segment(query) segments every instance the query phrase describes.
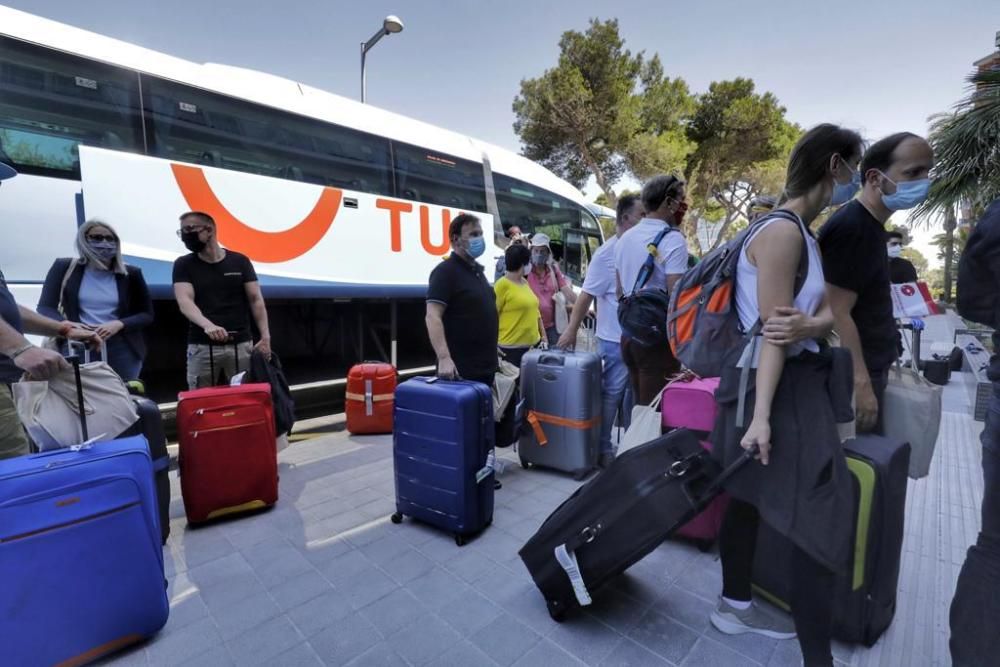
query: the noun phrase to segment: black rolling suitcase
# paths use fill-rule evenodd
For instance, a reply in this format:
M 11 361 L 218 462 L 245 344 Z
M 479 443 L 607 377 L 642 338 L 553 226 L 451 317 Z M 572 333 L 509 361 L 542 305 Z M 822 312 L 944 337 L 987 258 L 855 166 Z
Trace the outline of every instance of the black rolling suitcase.
M 702 510 L 720 493 L 723 482 L 754 456 L 750 451 L 724 471 L 702 446 L 696 435 L 686 429 L 680 429 L 623 453 L 612 465 L 580 488 L 554 511 L 518 553 L 545 598 L 551 618 L 560 622 L 569 609 L 590 604 L 590 594 L 640 560 Z
M 854 553 L 849 574 L 836 577 L 834 601 L 834 639 L 872 646 L 890 625 L 895 611 L 903 535 L 910 448 L 908 444 L 878 436 L 864 435 L 844 443 L 848 468 L 855 480 Z M 757 543 L 754 570 L 754 588 L 765 597 L 787 610 L 790 597 L 790 542 L 761 521 Z
M 170 532 L 170 524 L 169 509 L 171 497 L 171 490 L 169 478 L 169 470 L 170 460 L 161 416 L 158 405 L 145 397 L 133 395 L 132 399 L 139 417 L 137 422 L 118 437 L 141 435 L 145 436 L 153 463 L 155 474 L 155 486 L 157 493 L 162 542 L 165 545 Z

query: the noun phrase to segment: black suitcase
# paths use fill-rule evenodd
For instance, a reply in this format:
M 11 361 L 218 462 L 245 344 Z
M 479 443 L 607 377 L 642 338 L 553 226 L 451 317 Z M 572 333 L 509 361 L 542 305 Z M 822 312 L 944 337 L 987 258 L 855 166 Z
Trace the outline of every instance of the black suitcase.
M 751 451 L 724 471 L 700 444 L 697 435 L 685 429 L 678 429 L 655 440 L 623 453 L 612 465 L 582 486 L 553 512 L 518 553 L 544 597 L 551 617 L 560 622 L 569 609 L 590 604 L 590 594 L 643 558 L 699 512 L 720 492 L 722 483 L 754 456 Z
M 935 359 L 926 361 L 923 369 L 924 377 L 930 382 L 937 385 L 943 386 L 947 385 L 950 379 L 951 369 L 951 362 L 949 358 L 939 359 Z
M 834 639 L 873 646 L 894 618 L 902 546 L 910 451 L 909 444 L 890 440 L 879 436 L 865 435 L 844 443 L 848 467 L 855 481 L 856 500 L 854 557 L 848 575 L 836 577 L 834 603 Z M 788 611 L 791 546 L 788 540 L 761 522 L 758 537 L 754 569 L 754 584 L 757 592 Z
M 170 462 L 162 420 L 158 405 L 147 398 L 133 395 L 132 398 L 139 416 L 139 421 L 117 437 L 125 437 L 135 435 L 143 435 L 147 439 L 155 473 L 155 483 L 158 499 L 162 543 L 165 544 L 170 532 L 170 522 L 169 509 L 171 497 L 171 488 L 168 474 Z

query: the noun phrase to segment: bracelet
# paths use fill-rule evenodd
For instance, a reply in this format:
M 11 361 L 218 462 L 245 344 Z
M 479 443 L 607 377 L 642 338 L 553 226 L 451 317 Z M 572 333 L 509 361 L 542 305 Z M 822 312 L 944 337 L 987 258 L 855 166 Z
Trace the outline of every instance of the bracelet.
M 9 359 L 13 360 L 25 352 L 33 348 L 34 344 L 28 343 L 18 348 L 12 353 L 9 355 Z

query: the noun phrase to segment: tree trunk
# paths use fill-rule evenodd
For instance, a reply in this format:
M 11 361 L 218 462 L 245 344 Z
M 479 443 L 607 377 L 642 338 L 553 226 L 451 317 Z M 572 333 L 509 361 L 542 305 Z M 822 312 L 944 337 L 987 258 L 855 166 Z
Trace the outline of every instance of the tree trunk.
M 944 226 L 945 230 L 944 265 L 943 276 L 944 299 L 946 303 L 951 303 L 952 299 L 954 247 L 956 223 L 953 207 L 949 206 L 945 214 Z
M 725 234 L 736 218 L 738 211 L 727 209 L 726 216 L 708 252 L 714 251 L 724 242 Z
M 603 171 L 592 156 L 588 148 L 584 142 L 578 142 L 578 146 L 582 157 L 590 170 L 595 177 L 597 183 L 604 193 L 607 199 L 609 208 L 616 208 L 617 204 L 617 196 L 613 188 L 607 179 Z

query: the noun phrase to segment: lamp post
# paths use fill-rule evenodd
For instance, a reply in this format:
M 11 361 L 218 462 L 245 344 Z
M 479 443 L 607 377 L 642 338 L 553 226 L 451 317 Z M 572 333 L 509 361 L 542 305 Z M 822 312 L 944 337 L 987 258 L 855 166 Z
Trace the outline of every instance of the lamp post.
M 390 34 L 402 32 L 404 26 L 402 21 L 397 17 L 393 15 L 389 15 L 384 19 L 382 28 L 378 31 L 367 41 L 361 43 L 361 102 L 366 103 L 366 55 L 378 42 L 383 37 Z

